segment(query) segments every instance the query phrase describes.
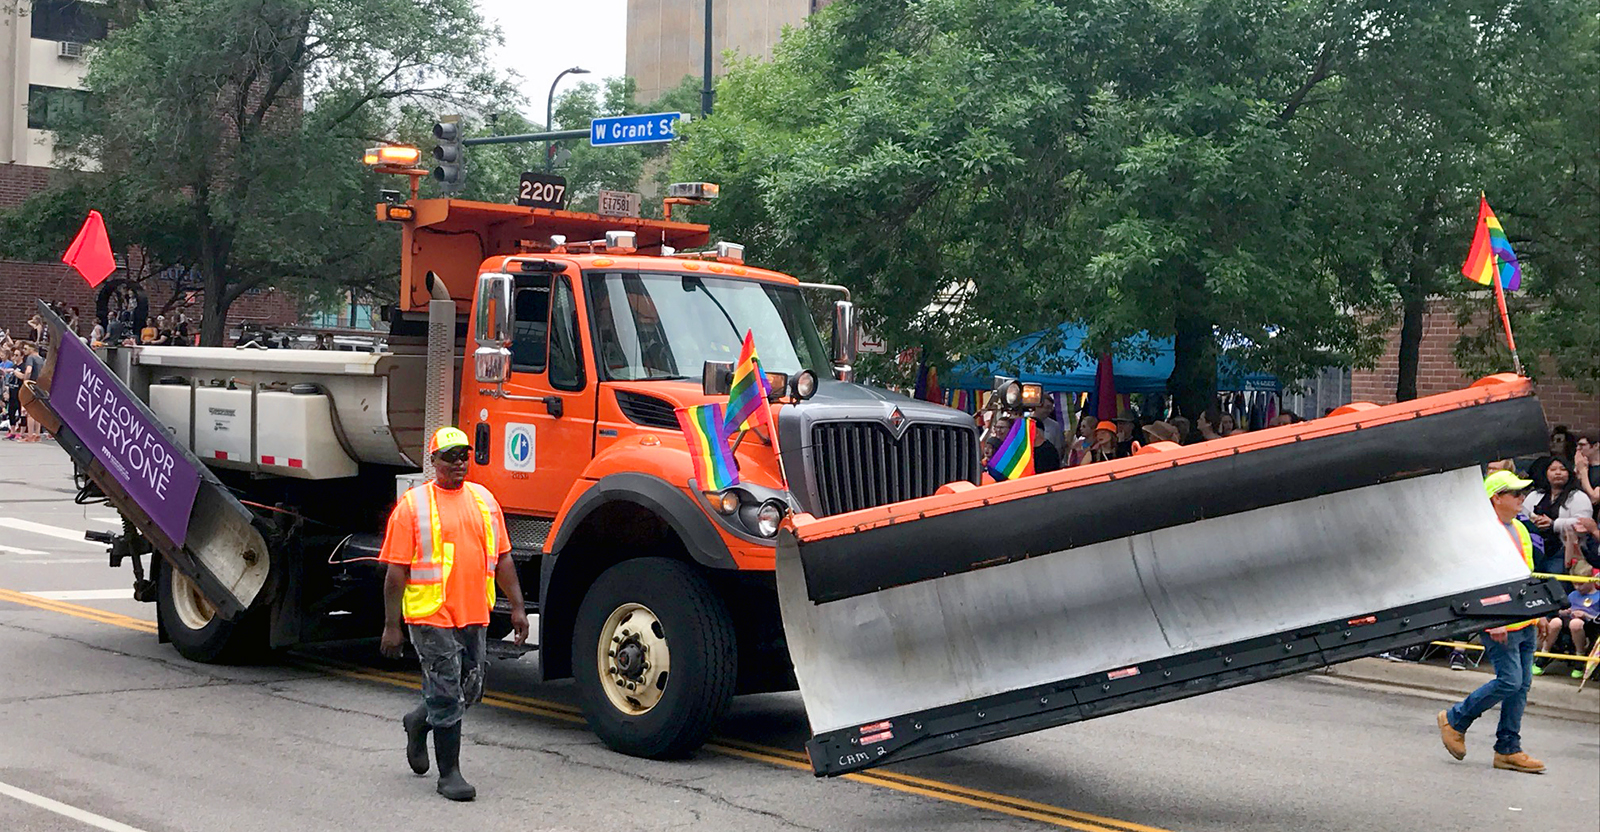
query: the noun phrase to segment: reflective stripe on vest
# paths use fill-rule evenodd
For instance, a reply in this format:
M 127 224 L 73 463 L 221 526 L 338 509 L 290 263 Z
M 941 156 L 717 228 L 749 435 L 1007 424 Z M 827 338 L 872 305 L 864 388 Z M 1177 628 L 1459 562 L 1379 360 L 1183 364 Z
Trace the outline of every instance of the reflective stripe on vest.
M 403 597 L 403 614 L 408 619 L 424 618 L 438 611 L 444 604 L 446 584 L 454 565 L 455 546 L 453 542 L 443 541 L 433 482 L 407 490 L 405 497 L 415 515 L 417 533 L 415 551 Z M 489 507 L 490 497 L 486 489 L 474 483 L 466 483 L 467 491 L 472 495 L 484 522 L 484 540 L 488 554 L 486 564 L 488 571 L 486 585 L 488 601 L 491 609 L 495 600 L 494 572 L 498 559 L 492 512 Z
M 1533 547 L 1530 534 L 1524 525 L 1520 520 L 1513 520 L 1508 527 L 1508 534 L 1514 537 L 1514 542 L 1518 545 L 1523 558 L 1531 574 L 1535 569 L 1533 557 Z M 1506 627 L 1508 632 L 1522 629 L 1538 622 L 1538 618 L 1512 624 Z

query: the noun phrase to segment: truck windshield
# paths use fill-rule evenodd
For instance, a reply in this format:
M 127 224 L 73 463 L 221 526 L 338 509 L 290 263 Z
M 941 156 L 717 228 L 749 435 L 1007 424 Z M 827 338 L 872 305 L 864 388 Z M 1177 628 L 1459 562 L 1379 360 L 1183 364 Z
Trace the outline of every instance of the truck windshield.
M 753 331 L 758 355 L 764 370 L 789 373 L 827 368 L 827 355 L 798 288 L 756 281 L 708 275 L 623 272 L 589 272 L 587 278 L 595 326 L 596 353 L 602 373 L 611 380 L 635 380 L 699 378 L 704 362 L 736 362 L 745 330 Z

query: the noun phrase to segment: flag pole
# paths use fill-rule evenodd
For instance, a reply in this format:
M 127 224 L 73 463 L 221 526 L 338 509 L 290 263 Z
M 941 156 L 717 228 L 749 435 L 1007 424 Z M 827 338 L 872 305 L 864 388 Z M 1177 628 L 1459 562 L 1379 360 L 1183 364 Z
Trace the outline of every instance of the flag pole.
M 1498 262 L 1495 262 L 1491 280 L 1498 308 L 1513 361 L 1514 372 L 1519 376 L 1524 375 L 1509 319 L 1503 288 L 1499 273 Z

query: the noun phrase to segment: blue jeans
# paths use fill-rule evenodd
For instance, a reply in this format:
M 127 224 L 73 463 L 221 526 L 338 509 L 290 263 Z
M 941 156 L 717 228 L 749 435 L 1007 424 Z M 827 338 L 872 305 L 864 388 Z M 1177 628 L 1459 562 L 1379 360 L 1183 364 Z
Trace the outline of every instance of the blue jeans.
M 1484 635 L 1485 653 L 1495 671 L 1495 679 L 1483 685 L 1447 711 L 1447 720 L 1454 730 L 1465 732 L 1477 718 L 1498 703 L 1501 707 L 1494 751 L 1499 754 L 1514 754 L 1521 751 L 1520 727 L 1531 683 L 1537 626 L 1530 626 L 1507 633 L 1506 644 L 1501 644 Z

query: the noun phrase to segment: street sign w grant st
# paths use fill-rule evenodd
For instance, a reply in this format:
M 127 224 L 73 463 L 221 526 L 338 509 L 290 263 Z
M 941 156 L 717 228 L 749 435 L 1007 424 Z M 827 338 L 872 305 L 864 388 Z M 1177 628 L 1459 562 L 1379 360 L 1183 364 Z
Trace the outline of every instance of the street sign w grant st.
M 655 113 L 593 119 L 590 126 L 591 146 L 608 146 L 668 142 L 675 138 L 675 127 L 682 114 L 678 113 Z
M 49 391 L 56 412 L 82 443 L 90 447 L 112 476 L 175 544 L 183 546 L 200 479 L 198 472 L 183 459 L 183 453 L 174 445 L 163 426 L 126 389 L 80 340 L 62 337 Z

